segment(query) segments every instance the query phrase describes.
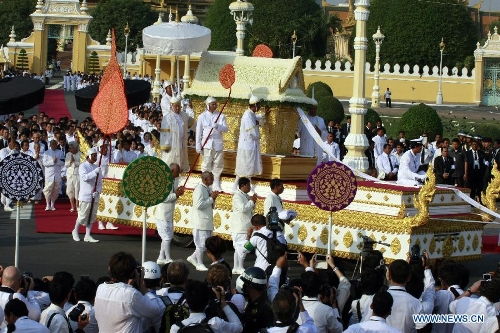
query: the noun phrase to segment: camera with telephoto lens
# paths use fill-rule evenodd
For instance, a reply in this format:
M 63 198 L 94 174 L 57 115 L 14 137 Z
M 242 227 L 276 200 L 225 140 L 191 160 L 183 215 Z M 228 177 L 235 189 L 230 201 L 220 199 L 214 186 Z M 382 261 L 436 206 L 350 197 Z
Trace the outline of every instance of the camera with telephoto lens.
M 68 316 L 70 320 L 77 322 L 78 322 L 78 319 L 83 312 L 84 312 L 85 308 L 84 304 L 80 303 L 78 303 L 71 311 Z M 82 320 L 84 320 L 83 317 L 82 315 Z
M 280 220 L 278 215 L 277 208 L 273 206 L 274 207 L 270 207 L 270 209 L 266 217 L 266 219 L 267 227 L 272 231 L 281 231 Z

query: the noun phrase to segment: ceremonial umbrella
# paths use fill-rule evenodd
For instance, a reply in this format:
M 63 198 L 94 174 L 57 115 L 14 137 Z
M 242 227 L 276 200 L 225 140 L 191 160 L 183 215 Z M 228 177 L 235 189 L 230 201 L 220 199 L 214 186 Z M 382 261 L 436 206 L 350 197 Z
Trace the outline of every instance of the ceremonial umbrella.
M 150 53 L 160 55 L 172 55 L 176 56 L 183 55 L 188 55 L 195 52 L 202 52 L 207 50 L 211 41 L 211 30 L 202 26 L 189 23 L 179 22 L 168 22 L 149 26 L 143 29 L 143 45 L 145 50 Z M 179 68 L 177 63 L 177 86 L 180 87 Z
M 13 78 L 5 78 L 0 80 L 0 115 L 10 114 L 30 109 L 44 101 L 45 86 L 42 81 L 35 79 L 23 77 L 15 77 Z
M 142 80 L 123 80 L 125 89 L 125 94 L 127 102 L 128 108 L 140 105 L 148 101 L 150 96 L 151 89 L 151 85 L 149 82 Z M 85 112 L 91 112 L 91 106 L 100 89 L 100 84 L 94 84 L 78 90 L 75 93 L 76 106 L 78 110 Z

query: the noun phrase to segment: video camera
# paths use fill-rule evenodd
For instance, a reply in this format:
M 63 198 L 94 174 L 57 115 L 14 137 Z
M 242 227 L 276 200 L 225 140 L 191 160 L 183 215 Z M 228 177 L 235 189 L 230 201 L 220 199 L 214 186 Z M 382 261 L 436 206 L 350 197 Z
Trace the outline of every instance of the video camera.
M 282 231 L 282 227 L 280 223 L 279 214 L 278 216 L 277 208 L 273 206 L 274 207 L 270 207 L 270 209 L 266 217 L 266 222 L 268 229 L 274 232 L 281 231 Z

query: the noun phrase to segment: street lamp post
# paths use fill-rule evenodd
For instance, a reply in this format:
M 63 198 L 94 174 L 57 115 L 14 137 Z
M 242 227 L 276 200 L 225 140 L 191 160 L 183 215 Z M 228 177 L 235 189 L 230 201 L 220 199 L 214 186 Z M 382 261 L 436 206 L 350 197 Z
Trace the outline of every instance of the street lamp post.
M 126 65 L 127 67 L 127 54 L 128 38 L 130 31 L 129 26 L 127 21 L 127 24 L 125 28 L 124 29 L 124 34 L 126 39 L 125 48 L 125 52 L 124 69 L 124 78 L 126 78 L 127 74 Z
M 246 25 L 247 23 L 252 25 L 253 21 L 252 14 L 255 7 L 249 2 L 238 0 L 231 3 L 229 7 L 231 13 L 236 24 L 236 33 L 237 41 L 236 56 L 243 56 L 244 54 L 243 41 L 245 37 Z
M 442 84 L 442 70 L 443 56 L 443 52 L 445 48 L 445 45 L 443 37 L 440 43 L 439 42 L 440 55 L 440 59 L 439 78 L 438 91 L 436 100 L 436 104 L 438 105 L 442 105 L 443 103 Z
M 292 55 L 293 59 L 295 57 L 296 47 L 297 37 L 295 29 L 292 36 L 291 36 L 293 47 L 292 51 Z
M 375 70 L 374 78 L 375 80 L 373 88 L 372 97 L 371 108 L 379 108 L 380 90 L 379 82 L 380 74 L 380 51 L 381 45 L 385 37 L 381 32 L 379 26 L 377 31 L 372 37 L 374 41 L 376 47 Z

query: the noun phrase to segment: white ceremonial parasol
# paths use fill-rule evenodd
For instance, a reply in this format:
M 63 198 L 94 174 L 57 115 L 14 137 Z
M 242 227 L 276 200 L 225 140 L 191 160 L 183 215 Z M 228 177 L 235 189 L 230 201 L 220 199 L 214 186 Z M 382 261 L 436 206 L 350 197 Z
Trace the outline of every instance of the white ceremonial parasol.
M 189 55 L 195 52 L 202 52 L 207 50 L 211 41 L 211 30 L 205 27 L 199 25 L 188 23 L 171 21 L 171 22 L 157 24 L 149 26 L 143 29 L 142 37 L 144 49 L 148 52 L 159 55 L 172 55 L 176 56 L 183 55 Z M 180 89 L 179 67 L 177 63 L 177 85 Z
M 189 23 L 177 22 L 168 22 L 149 26 L 143 29 L 143 45 L 146 50 L 153 54 L 170 55 L 187 55 L 196 52 L 202 52 L 207 50 L 211 41 L 211 30 L 202 26 Z

